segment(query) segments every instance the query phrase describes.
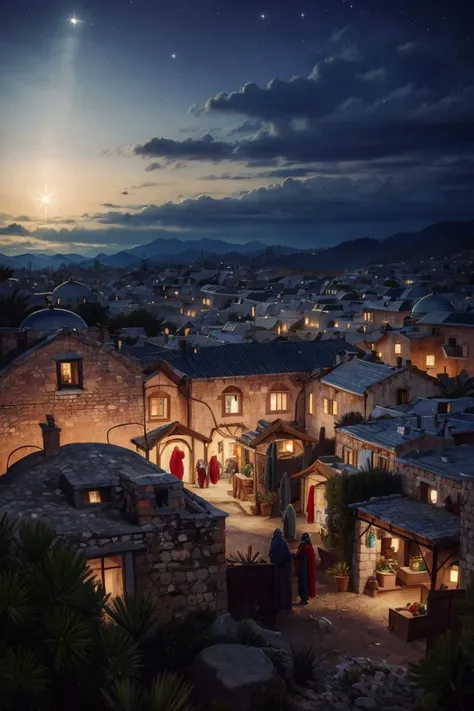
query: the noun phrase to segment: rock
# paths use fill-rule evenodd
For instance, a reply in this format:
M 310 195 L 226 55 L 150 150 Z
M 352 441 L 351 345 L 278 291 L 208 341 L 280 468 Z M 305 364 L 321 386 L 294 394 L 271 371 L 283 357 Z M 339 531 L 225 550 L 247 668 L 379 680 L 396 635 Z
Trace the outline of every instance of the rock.
M 235 621 L 228 612 L 217 617 L 210 628 L 210 637 L 214 640 L 220 640 L 227 639 L 234 640 L 237 636 L 239 627 L 239 623 Z
M 248 629 L 255 634 L 259 635 L 268 645 L 278 648 L 283 646 L 282 637 L 281 633 L 275 631 L 269 630 L 260 626 L 253 619 L 249 619 L 244 621 Z
M 366 709 L 368 710 L 377 708 L 378 705 L 374 698 L 368 697 L 359 697 L 354 701 L 356 708 Z
M 285 649 L 276 649 L 272 647 L 265 647 L 261 649 L 265 655 L 271 660 L 276 671 L 282 679 L 289 683 L 292 679 L 292 663 L 290 655 Z
M 276 674 L 272 663 L 262 650 L 258 648 L 234 644 L 216 644 L 203 650 L 195 660 L 191 668 L 191 675 L 196 691 L 197 696 L 202 703 L 210 704 L 214 701 L 225 701 L 233 711 L 250 711 L 254 696 L 263 686 L 267 687 L 283 688 L 283 683 Z
M 328 632 L 326 631 L 331 631 L 333 627 L 333 624 L 327 618 L 323 617 L 317 620 L 317 625 L 320 630 L 323 631 Z

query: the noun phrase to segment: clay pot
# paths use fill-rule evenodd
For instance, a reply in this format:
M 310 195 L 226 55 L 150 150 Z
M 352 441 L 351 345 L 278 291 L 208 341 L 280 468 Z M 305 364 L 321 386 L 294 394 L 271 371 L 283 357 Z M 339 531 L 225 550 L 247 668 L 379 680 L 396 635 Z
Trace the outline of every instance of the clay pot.
M 261 514 L 265 517 L 270 517 L 272 512 L 272 504 L 267 502 L 260 502 L 260 506 Z
M 347 592 L 349 585 L 350 576 L 334 576 L 334 579 L 336 584 L 337 592 Z
M 380 572 L 377 572 L 376 575 L 377 581 L 380 587 L 387 588 L 391 588 L 395 587 L 396 583 L 396 574 Z

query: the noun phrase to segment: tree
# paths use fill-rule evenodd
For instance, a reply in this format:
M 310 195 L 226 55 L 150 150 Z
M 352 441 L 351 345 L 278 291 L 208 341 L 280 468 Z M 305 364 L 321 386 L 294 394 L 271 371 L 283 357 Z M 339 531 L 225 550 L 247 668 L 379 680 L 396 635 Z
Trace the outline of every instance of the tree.
M 145 697 L 155 699 L 156 690 L 166 684 L 160 676 L 155 681 L 143 675 L 144 666 L 153 653 L 151 644 L 145 651 L 145 644 L 156 631 L 157 613 L 152 603 L 147 599 L 131 597 L 109 603 L 108 598 L 89 570 L 85 558 L 65 543 L 58 540 L 54 529 L 41 522 L 24 522 L 18 526 L 4 515 L 0 522 L 0 710 L 5 711 L 23 711 L 27 709 L 82 711 L 101 711 L 116 694 L 119 685 L 127 684 Z M 138 703 L 134 706 L 112 705 L 115 709 L 137 709 Z M 173 676 L 174 692 L 179 692 L 180 680 Z M 165 707 L 152 703 L 146 708 L 164 711 Z M 184 705 L 176 707 L 176 711 L 183 711 Z
M 4 264 L 0 264 L 0 283 L 2 283 L 13 277 L 13 269 L 9 266 Z
M 450 398 L 456 398 L 474 396 L 474 377 L 462 377 L 458 375 L 453 380 L 451 379 L 442 386 L 444 396 Z
M 105 325 L 108 321 L 108 314 L 107 309 L 97 302 L 85 302 L 87 303 L 80 304 L 77 309 L 77 313 L 81 316 L 89 327 L 93 327 L 99 325 Z
M 109 331 L 114 332 L 126 328 L 140 327 L 144 328 L 145 332 L 148 337 L 154 337 L 159 335 L 162 331 L 163 321 L 157 318 L 151 313 L 145 309 L 138 309 L 125 315 L 121 314 L 110 319 L 109 324 Z
M 28 312 L 29 302 L 28 297 L 16 290 L 12 294 L 5 296 L 0 296 L 0 326 L 7 327 L 18 327 L 24 319 Z
M 359 424 L 365 422 L 363 415 L 359 412 L 355 411 L 351 411 L 342 415 L 335 423 L 335 427 L 344 427 Z

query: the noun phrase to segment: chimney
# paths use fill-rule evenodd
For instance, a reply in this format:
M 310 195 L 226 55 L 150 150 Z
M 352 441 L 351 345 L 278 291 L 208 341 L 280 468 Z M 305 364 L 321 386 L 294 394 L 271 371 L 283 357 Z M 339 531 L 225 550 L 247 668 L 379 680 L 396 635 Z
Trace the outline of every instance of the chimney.
M 39 423 L 42 431 L 44 456 L 47 457 L 58 456 L 60 449 L 60 436 L 61 428 L 56 426 L 54 415 L 50 414 L 46 414 L 46 423 Z

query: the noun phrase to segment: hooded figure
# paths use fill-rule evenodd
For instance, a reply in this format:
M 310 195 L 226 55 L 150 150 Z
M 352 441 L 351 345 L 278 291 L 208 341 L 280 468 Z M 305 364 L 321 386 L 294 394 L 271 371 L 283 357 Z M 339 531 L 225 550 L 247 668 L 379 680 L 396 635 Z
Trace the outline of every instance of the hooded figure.
M 217 484 L 220 478 L 220 468 L 218 460 L 216 455 L 212 455 L 209 462 L 209 477 L 212 484 Z
M 182 480 L 184 475 L 184 465 L 183 460 L 185 456 L 185 451 L 180 450 L 178 446 L 175 446 L 171 456 L 169 465 L 171 474 Z
M 270 546 L 269 555 L 270 561 L 275 567 L 277 602 L 277 611 L 291 612 L 292 606 L 292 574 L 291 563 L 293 556 L 285 539 L 282 530 L 278 528 L 274 530 Z
M 301 604 L 305 605 L 308 604 L 308 599 L 316 596 L 315 576 L 316 574 L 316 556 L 311 541 L 309 533 L 302 533 L 301 540 L 297 552 L 295 556 L 296 560 L 296 570 L 298 578 L 298 593 L 301 599 Z

